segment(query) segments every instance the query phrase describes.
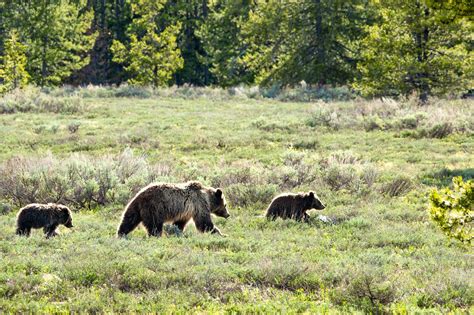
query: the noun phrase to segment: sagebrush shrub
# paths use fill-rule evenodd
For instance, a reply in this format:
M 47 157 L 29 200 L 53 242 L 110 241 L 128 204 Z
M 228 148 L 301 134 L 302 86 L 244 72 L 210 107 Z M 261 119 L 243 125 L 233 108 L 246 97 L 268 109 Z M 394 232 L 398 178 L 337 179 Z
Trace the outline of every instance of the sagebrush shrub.
M 378 171 L 371 163 L 361 160 L 349 151 L 339 151 L 333 153 L 328 157 L 321 160 L 320 163 L 321 170 L 324 181 L 331 189 L 336 191 L 344 189 L 356 193 L 368 192 L 368 189 L 374 185 L 378 178 Z
M 431 218 L 441 229 L 445 234 L 466 244 L 472 244 L 474 240 L 474 231 L 473 227 L 474 215 L 474 181 L 470 180 L 464 182 L 461 177 L 453 177 L 453 189 L 445 188 L 439 191 L 434 189 L 429 196 L 430 202 L 429 213 Z
M 37 88 L 30 87 L 28 88 L 19 90 L 15 90 L 3 96 L 0 100 L 0 114 L 5 114 L 19 112 L 41 112 L 64 113 L 72 114 L 71 113 L 83 112 L 85 109 L 82 99 L 77 96 L 72 96 L 58 97 L 46 94 Z
M 398 177 L 383 185 L 381 189 L 382 194 L 392 197 L 402 196 L 403 195 L 410 191 L 413 187 L 413 183 L 411 179 L 409 177 L 405 176 L 398 176 Z
M 234 184 L 226 187 L 225 192 L 226 198 L 229 203 L 233 206 L 238 206 L 243 207 L 255 204 L 265 205 L 269 203 L 275 195 L 277 191 L 277 186 L 273 184 L 258 185 L 238 184 Z
M 154 180 L 153 172 L 147 162 L 141 157 L 134 157 L 130 150 L 125 150 L 122 154 L 115 156 L 105 156 L 101 158 L 94 158 L 76 154 L 61 160 L 50 155 L 37 159 L 21 157 L 12 158 L 0 166 L 0 199 L 9 200 L 19 206 L 35 202 L 57 202 L 71 204 L 77 209 L 86 208 L 90 209 L 100 205 L 104 205 L 116 202 L 124 203 L 141 188 Z

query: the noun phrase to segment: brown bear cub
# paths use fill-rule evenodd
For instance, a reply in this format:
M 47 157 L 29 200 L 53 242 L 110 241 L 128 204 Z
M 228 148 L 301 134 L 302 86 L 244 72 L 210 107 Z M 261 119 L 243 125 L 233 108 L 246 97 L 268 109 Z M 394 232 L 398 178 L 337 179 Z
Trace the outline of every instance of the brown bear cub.
M 308 222 L 309 216 L 305 211 L 312 209 L 322 210 L 326 208 L 315 193 L 311 191 L 312 192 L 293 194 L 294 193 L 281 194 L 273 199 L 266 212 L 267 219 L 274 220 L 279 217 L 283 219 L 293 219 L 299 221 L 303 221 Z
M 155 183 L 149 185 L 136 194 L 134 198 L 129 202 L 124 211 L 117 233 L 118 237 L 122 237 L 133 231 L 141 222 L 147 230 L 149 236 L 161 236 L 164 223 L 172 223 L 178 227 L 182 232 L 189 220 L 193 219 L 197 229 L 201 232 L 207 232 L 216 233 L 222 235 L 217 227 L 215 227 L 211 219 L 211 213 L 221 217 L 227 218 L 231 215 L 227 212 L 226 203 L 222 190 L 204 186 L 198 182 L 190 182 L 182 184 L 177 184 Z
M 67 207 L 60 204 L 49 203 L 47 204 L 30 204 L 20 209 L 17 216 L 17 224 L 16 235 L 22 235 L 29 236 L 32 228 L 36 229 L 43 228 L 46 237 L 49 238 L 58 235 L 56 228 L 61 224 L 69 228 L 73 228 L 71 210 Z

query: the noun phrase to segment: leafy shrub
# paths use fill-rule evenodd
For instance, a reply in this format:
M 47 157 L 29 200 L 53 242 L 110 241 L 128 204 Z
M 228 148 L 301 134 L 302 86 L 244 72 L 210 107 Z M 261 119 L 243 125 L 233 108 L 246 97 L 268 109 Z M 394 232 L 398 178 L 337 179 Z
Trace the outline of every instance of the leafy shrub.
M 462 242 L 468 244 L 472 244 L 474 237 L 473 223 L 474 217 L 474 181 L 471 180 L 464 182 L 461 177 L 453 177 L 453 190 L 445 188 L 440 191 L 436 190 L 432 191 L 429 197 L 430 201 L 430 206 L 429 211 L 430 217 L 442 230 L 445 234 Z
M 0 99 L 0 114 L 6 114 L 18 112 L 41 112 L 64 113 L 72 113 L 83 112 L 85 108 L 81 98 L 76 96 L 58 97 L 52 96 L 42 92 L 39 88 L 30 88 L 19 90 L 15 90 L 7 94 Z

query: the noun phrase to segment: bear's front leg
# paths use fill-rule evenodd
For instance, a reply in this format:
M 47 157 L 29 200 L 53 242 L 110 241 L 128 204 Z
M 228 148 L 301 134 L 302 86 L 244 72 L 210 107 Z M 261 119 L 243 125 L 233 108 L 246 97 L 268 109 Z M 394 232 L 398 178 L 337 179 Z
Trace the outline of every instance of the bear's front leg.
M 227 237 L 227 235 L 222 233 L 221 232 L 218 228 L 214 226 L 213 230 L 211 230 L 211 234 L 217 234 L 223 237 Z
M 310 217 L 305 211 L 303 214 L 303 216 L 302 221 L 306 223 L 309 223 Z
M 16 233 L 17 235 L 29 237 L 31 232 L 31 228 L 17 228 Z
M 207 214 L 207 215 L 195 217 L 193 219 L 195 223 L 197 229 L 201 232 L 209 232 L 212 234 L 218 234 L 222 236 L 224 236 L 217 227 L 215 227 L 211 219 L 210 214 Z

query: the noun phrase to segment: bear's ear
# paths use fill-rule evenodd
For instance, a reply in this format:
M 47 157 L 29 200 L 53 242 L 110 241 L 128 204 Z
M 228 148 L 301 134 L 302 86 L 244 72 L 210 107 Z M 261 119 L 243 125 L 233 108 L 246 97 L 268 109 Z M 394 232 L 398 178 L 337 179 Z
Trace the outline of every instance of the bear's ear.
M 219 188 L 218 188 L 215 193 L 215 195 L 217 198 L 221 198 L 222 196 L 222 190 Z
M 310 197 L 314 198 L 315 196 L 314 192 L 312 191 L 310 191 L 309 194 Z

